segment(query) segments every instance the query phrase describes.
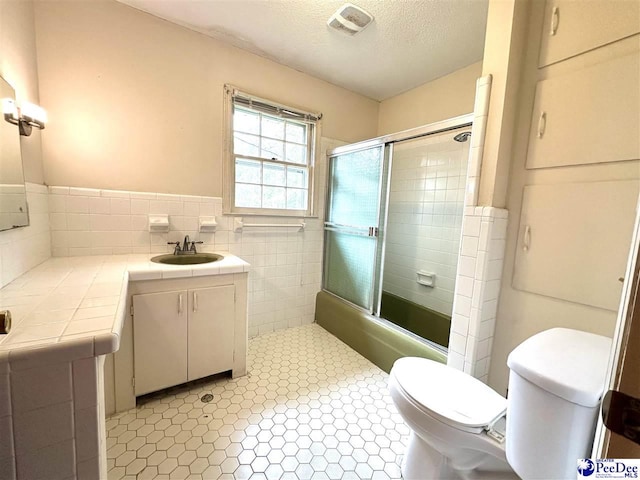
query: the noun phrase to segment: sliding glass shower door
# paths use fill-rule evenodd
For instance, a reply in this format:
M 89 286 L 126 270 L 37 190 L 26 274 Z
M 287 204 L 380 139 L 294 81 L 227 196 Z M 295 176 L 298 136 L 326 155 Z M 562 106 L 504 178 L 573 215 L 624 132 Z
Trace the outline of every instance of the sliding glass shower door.
M 376 257 L 378 253 L 378 238 L 385 149 L 384 144 L 365 149 L 333 156 L 329 160 L 329 192 L 327 202 L 328 211 L 325 226 L 324 289 L 372 313 L 375 299 L 374 287 L 378 282 L 378 273 Z
M 445 349 L 448 345 L 460 242 L 469 152 L 469 125 L 461 122 L 422 134 L 401 136 L 406 132 L 336 149 L 329 160 L 329 171 L 325 241 L 324 278 L 323 289 L 362 308 L 381 320 Z

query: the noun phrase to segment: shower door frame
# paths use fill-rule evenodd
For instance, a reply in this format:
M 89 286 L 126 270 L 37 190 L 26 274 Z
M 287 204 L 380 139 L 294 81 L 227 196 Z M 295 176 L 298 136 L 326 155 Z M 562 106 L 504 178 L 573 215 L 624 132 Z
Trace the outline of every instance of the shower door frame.
M 378 292 L 375 288 L 376 283 L 381 285 L 381 270 L 376 268 L 381 251 L 384 252 L 380 245 L 380 233 L 383 229 L 381 221 L 386 210 L 383 206 L 387 199 L 382 198 L 382 191 L 385 184 L 385 177 L 388 173 L 389 158 L 391 149 L 387 144 L 377 142 L 372 144 L 367 141 L 356 145 L 362 145 L 336 155 L 327 154 L 327 181 L 325 195 L 325 208 L 323 226 L 324 240 L 322 274 L 322 290 L 363 311 L 373 314 L 379 306 Z M 331 175 L 333 168 L 331 157 L 363 151 L 381 147 L 380 171 L 377 190 L 379 199 L 376 212 L 377 226 L 368 226 L 340 225 L 329 221 L 329 213 L 332 202 L 331 193 Z M 325 289 L 326 273 L 327 232 L 334 232 L 340 234 L 362 236 L 372 238 L 375 242 L 372 275 L 369 280 L 372 286 L 371 297 L 368 309 Z M 368 234 L 363 233 L 368 229 Z
M 321 286 L 323 291 L 364 312 L 371 314 L 376 320 L 396 329 L 400 329 L 405 333 L 421 341 L 446 352 L 446 348 L 431 341 L 423 338 L 385 319 L 380 316 L 383 269 L 386 246 L 386 231 L 388 218 L 389 198 L 389 188 L 392 172 L 394 144 L 472 126 L 474 117 L 473 112 L 441 121 L 414 128 L 335 148 L 327 153 L 327 172 L 330 172 L 332 157 L 376 147 L 383 146 L 383 162 L 378 194 L 380 201 L 378 208 L 378 216 L 379 234 L 377 240 L 374 270 L 374 278 L 372 278 L 372 306 L 370 310 L 366 309 L 343 298 L 326 289 L 325 267 L 324 263 L 326 250 L 323 254 L 322 281 Z M 323 229 L 326 233 L 329 211 L 330 189 L 330 179 L 328 174 L 325 189 L 325 208 Z M 387 185 L 386 193 L 382 191 L 384 185 Z M 467 179 L 470 174 L 467 169 Z

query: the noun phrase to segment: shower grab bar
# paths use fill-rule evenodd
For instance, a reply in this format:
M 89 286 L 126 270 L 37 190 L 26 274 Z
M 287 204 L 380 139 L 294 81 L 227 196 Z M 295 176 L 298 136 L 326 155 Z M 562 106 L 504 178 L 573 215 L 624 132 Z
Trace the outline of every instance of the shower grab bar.
M 300 223 L 290 224 L 264 223 L 256 224 L 248 223 L 244 223 L 241 218 L 234 218 L 234 232 L 241 232 L 245 228 L 251 228 L 255 227 L 260 228 L 297 228 L 301 230 L 305 230 L 306 224 L 304 221 Z

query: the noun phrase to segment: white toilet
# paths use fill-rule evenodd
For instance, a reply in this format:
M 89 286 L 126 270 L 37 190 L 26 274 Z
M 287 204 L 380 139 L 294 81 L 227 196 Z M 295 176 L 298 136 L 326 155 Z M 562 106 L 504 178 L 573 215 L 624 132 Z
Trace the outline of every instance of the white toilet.
M 412 431 L 402 465 L 404 480 L 453 479 L 471 480 L 482 479 L 555 479 L 576 478 L 576 459 L 589 457 L 604 383 L 611 342 L 610 338 L 575 330 L 556 328 L 539 333 L 528 339 L 510 353 L 507 363 L 510 369 L 508 401 L 482 382 L 458 370 L 428 359 L 409 357 L 398 359 L 390 372 L 389 387 L 391 396 L 401 415 Z

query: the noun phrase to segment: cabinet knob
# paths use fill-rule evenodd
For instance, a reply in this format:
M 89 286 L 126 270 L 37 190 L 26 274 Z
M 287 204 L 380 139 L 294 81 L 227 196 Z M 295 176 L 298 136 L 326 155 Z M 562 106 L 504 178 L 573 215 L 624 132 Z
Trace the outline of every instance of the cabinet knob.
M 537 137 L 541 139 L 544 135 L 546 128 L 546 112 L 542 111 L 540 115 L 538 125 Z
M 178 312 L 180 315 L 183 311 L 183 295 L 181 294 L 179 294 L 178 299 Z
M 523 250 L 524 252 L 528 252 L 530 248 L 531 236 L 531 230 L 530 225 L 526 225 L 524 230 L 523 243 Z
M 12 321 L 11 312 L 8 310 L 4 310 L 0 311 L 0 334 L 7 334 L 10 332 L 11 328 L 11 319 Z

